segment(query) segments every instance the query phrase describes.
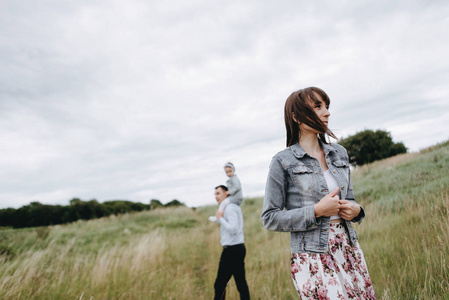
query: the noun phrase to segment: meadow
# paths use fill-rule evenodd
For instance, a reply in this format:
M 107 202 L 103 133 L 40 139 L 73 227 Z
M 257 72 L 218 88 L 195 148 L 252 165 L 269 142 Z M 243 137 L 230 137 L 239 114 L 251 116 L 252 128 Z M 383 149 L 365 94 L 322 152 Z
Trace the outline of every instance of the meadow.
M 208 221 L 207 217 L 215 212 L 216 206 L 207 206 L 194 209 L 185 207 L 159 209 L 55 226 L 20 229 L 0 229 L 0 299 L 212 299 L 214 282 L 221 250 L 219 243 L 219 225 Z M 357 201 L 364 206 L 367 216 L 360 225 L 353 225 L 358 233 L 378 299 L 449 299 L 449 142 L 423 150 L 419 153 L 404 154 L 357 168 L 352 173 L 353 184 Z M 246 263 L 247 278 L 252 299 L 297 299 L 289 271 L 289 233 L 268 232 L 261 226 L 260 217 L 263 199 L 244 199 L 242 208 L 245 219 L 245 232 L 247 252 Z M 228 286 L 228 299 L 239 299 L 235 285 L 232 280 Z

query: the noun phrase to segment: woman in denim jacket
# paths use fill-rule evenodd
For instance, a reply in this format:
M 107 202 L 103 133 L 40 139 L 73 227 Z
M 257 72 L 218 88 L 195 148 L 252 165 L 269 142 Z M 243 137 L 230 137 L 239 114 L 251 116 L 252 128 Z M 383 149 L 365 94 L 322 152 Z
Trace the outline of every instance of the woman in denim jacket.
M 365 215 L 364 210 L 354 199 L 347 152 L 343 147 L 337 144 L 328 144 L 325 139 L 326 134 L 336 139 L 334 134 L 328 129 L 330 99 L 324 91 L 315 87 L 309 87 L 292 93 L 286 101 L 284 115 L 287 132 L 287 148 L 274 156 L 271 163 L 266 186 L 266 191 L 261 219 L 266 229 L 291 233 L 291 276 L 300 299 L 375 299 L 375 295 L 361 248 L 351 222 L 361 222 Z

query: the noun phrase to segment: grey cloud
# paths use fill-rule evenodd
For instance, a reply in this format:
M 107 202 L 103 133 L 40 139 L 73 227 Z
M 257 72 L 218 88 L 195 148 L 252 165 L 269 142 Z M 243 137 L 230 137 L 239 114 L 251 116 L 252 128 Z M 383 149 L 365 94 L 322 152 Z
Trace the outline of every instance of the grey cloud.
M 0 207 L 25 204 L 27 199 L 60 204 L 75 196 L 87 199 L 127 199 L 146 202 L 155 197 L 165 202 L 176 198 L 190 205 L 214 204 L 211 188 L 226 181 L 221 165 L 228 160 L 235 162 L 243 185 L 244 195 L 262 195 L 268 166 L 272 156 L 284 147 L 283 103 L 292 91 L 310 85 L 321 86 L 331 97 L 331 126 L 340 138 L 365 128 L 376 129 L 380 126 L 391 131 L 395 140 L 401 140 L 414 151 L 445 138 L 444 131 L 434 128 L 430 119 L 437 120 L 443 129 L 447 126 L 447 59 L 447 13 L 449 6 L 443 2 L 403 2 L 371 1 L 357 4 L 343 1 L 318 3 L 301 1 L 229 1 L 218 5 L 199 0 L 186 2 L 173 1 L 151 2 L 131 1 L 125 6 L 119 1 L 74 2 L 67 6 L 44 0 L 39 7 L 25 3 L 9 1 L 0 14 L 0 67 L 0 135 L 9 142 L 2 147 Z

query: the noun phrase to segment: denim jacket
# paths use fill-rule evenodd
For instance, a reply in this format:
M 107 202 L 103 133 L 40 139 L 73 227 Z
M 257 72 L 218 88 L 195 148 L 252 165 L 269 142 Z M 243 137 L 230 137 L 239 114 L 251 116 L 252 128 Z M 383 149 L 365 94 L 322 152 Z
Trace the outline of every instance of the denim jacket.
M 263 225 L 269 230 L 287 232 L 291 232 L 291 252 L 304 253 L 326 253 L 330 223 L 330 217 L 323 217 L 315 218 L 314 209 L 314 204 L 318 203 L 329 191 L 323 172 L 317 159 L 308 155 L 298 143 L 276 154 L 271 162 L 266 187 L 262 216 L 261 217 Z M 346 149 L 338 144 L 329 145 L 320 142 L 324 152 L 327 165 L 338 183 L 341 194 L 341 199 L 345 199 L 355 203 L 350 176 L 350 170 L 348 157 Z M 350 221 L 343 220 L 352 245 L 358 238 L 356 232 L 352 227 Z M 362 207 L 359 215 L 351 221 L 360 223 L 365 215 Z

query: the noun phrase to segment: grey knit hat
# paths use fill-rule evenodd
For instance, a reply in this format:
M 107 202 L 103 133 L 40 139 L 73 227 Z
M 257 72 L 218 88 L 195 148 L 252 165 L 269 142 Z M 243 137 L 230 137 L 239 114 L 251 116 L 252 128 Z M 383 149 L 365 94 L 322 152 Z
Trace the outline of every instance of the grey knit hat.
M 229 167 L 231 167 L 235 172 L 235 167 L 234 166 L 231 162 L 227 162 L 224 166 L 224 168 Z

